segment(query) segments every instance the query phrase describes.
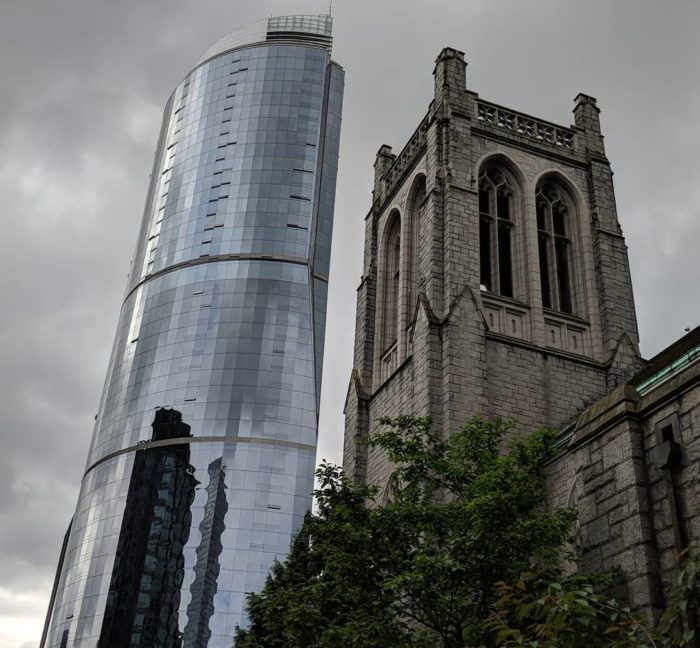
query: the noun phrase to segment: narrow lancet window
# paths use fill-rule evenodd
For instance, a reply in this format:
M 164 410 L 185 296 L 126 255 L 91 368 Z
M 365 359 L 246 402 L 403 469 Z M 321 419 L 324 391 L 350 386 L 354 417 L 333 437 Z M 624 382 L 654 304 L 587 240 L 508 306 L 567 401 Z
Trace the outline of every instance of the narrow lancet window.
M 537 216 L 539 255 L 539 262 L 543 307 L 574 314 L 574 300 L 572 290 L 572 270 L 570 230 L 571 226 L 569 206 L 561 191 L 554 184 L 545 184 L 537 190 Z
M 503 172 L 497 168 L 489 168 L 480 176 L 479 189 L 479 225 L 480 247 L 480 283 L 485 290 L 509 297 L 514 297 L 513 278 L 513 191 L 511 183 Z
M 421 224 L 425 208 L 426 194 L 426 183 L 425 176 L 421 175 L 414 184 L 412 191 L 412 198 L 410 202 L 411 207 L 409 213 L 411 237 L 411 258 L 409 294 L 409 308 L 413 308 L 417 295 L 420 282 L 420 271 L 419 267 L 420 263 L 419 255 Z
M 386 256 L 385 267 L 384 312 L 383 330 L 384 349 L 387 349 L 396 342 L 398 333 L 399 311 L 400 271 L 400 253 L 401 249 L 400 228 L 400 219 L 398 215 L 393 215 L 391 224 L 387 234 L 385 252 Z

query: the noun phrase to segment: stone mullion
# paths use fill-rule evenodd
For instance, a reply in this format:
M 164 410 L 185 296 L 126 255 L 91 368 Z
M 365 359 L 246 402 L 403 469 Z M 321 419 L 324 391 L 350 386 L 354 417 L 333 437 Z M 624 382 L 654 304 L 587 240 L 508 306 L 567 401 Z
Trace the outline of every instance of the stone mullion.
M 553 214 L 552 205 L 548 202 L 546 216 L 548 228 L 548 242 L 547 246 L 548 250 L 550 279 L 550 293 L 552 300 L 552 310 L 561 311 L 560 294 L 560 289 L 556 253 L 556 238 L 554 233 Z
M 491 291 L 495 294 L 500 294 L 500 274 L 499 251 L 499 221 L 497 215 L 497 202 L 496 189 L 492 187 L 489 191 L 489 226 L 491 233 L 491 274 L 492 282 Z

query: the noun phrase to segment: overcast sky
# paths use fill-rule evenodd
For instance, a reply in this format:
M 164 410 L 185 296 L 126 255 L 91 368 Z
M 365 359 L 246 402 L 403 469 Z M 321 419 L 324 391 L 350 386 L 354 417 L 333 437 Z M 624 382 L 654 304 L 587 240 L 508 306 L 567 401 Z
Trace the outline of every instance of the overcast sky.
M 236 27 L 270 14 L 327 12 L 326 0 L 59 0 L 0 0 L 0 395 L 2 447 L 0 454 L 0 648 L 36 648 L 63 534 L 74 509 L 141 214 L 162 110 L 171 91 L 211 43 Z M 700 45 L 700 2 L 635 0 L 336 0 L 334 58 L 346 68 L 346 84 L 318 457 L 341 462 L 344 401 L 351 364 L 356 289 L 361 273 L 363 219 L 369 207 L 373 156 L 383 142 L 399 151 L 425 112 L 432 93 L 433 60 L 445 45 L 466 51 L 468 87 L 487 99 L 568 126 L 574 97 L 580 91 L 598 97 L 607 151 L 614 167 L 618 212 L 628 242 L 644 354 L 649 357 L 700 322 L 700 284 L 696 270 L 700 227 Z

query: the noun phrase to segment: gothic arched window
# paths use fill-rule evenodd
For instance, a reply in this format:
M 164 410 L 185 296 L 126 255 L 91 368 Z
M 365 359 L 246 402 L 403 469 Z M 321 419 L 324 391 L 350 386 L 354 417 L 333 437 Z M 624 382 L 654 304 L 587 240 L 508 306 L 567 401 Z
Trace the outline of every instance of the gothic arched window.
M 399 320 L 400 261 L 401 243 L 400 231 L 401 225 L 401 220 L 397 212 L 391 215 L 391 222 L 388 227 L 385 239 L 385 245 L 384 250 L 385 258 L 383 332 L 383 349 L 387 349 L 397 341 Z
M 420 175 L 414 183 L 408 203 L 410 207 L 408 212 L 410 220 L 411 240 L 411 259 L 409 295 L 409 306 L 413 309 L 417 293 L 417 287 L 419 283 L 419 245 L 422 215 L 425 208 L 426 190 L 426 180 L 424 175 Z
M 573 314 L 575 302 L 572 285 L 572 212 L 570 204 L 563 191 L 554 182 L 545 182 L 539 186 L 536 195 L 536 204 L 540 275 L 543 307 Z
M 480 253 L 480 283 L 487 291 L 510 297 L 514 297 L 513 279 L 514 186 L 502 169 L 495 167 L 487 167 L 479 176 L 479 225 Z

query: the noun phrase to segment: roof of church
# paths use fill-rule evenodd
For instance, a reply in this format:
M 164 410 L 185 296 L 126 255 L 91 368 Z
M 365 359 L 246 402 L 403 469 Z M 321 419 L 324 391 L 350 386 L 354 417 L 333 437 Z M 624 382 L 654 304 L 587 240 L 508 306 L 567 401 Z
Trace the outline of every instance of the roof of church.
M 660 382 L 674 374 L 695 359 L 700 356 L 700 325 L 694 329 L 649 360 L 647 366 L 633 377 L 628 383 L 642 393 L 650 390 Z

